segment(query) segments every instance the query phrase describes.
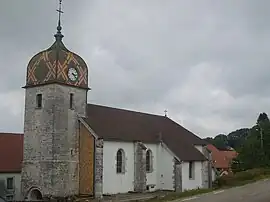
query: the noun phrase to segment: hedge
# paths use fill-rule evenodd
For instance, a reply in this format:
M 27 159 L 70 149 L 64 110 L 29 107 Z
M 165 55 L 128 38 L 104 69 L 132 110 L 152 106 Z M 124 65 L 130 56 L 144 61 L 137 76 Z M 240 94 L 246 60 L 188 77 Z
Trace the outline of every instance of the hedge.
M 238 172 L 224 176 L 218 177 L 214 183 L 214 187 L 217 188 L 227 186 L 235 186 L 245 184 L 248 182 L 256 181 L 256 180 L 270 176 L 270 168 L 257 168 L 259 169 L 255 169 Z

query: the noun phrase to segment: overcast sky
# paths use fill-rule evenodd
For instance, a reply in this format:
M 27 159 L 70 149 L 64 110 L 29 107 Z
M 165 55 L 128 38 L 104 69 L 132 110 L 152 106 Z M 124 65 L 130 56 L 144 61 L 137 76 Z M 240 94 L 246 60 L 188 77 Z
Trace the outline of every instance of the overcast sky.
M 92 103 L 141 111 L 163 115 L 166 108 L 169 117 L 181 124 L 201 137 L 214 136 L 220 133 L 228 133 L 238 128 L 253 126 L 260 111 L 270 112 L 270 102 L 270 0 L 228 0 L 224 1 L 210 0 L 81 0 L 64 0 L 63 30 L 64 42 L 68 48 L 82 56 L 89 66 L 89 82 L 92 89 L 88 95 L 88 101 Z M 40 51 L 49 47 L 54 41 L 53 35 L 56 31 L 57 17 L 57 0 L 0 0 L 0 106 L 0 130 L 4 132 L 23 132 L 24 100 L 24 91 L 21 87 L 25 85 L 26 75 L 26 66 L 33 55 Z

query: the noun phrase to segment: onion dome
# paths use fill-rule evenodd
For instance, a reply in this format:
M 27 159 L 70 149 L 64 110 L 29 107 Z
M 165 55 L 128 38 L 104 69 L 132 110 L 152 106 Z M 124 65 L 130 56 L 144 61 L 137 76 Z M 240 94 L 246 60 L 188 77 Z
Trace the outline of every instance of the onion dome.
M 60 16 L 59 18 L 57 33 L 53 36 L 55 36 L 55 41 L 51 47 L 45 50 L 40 52 L 33 57 L 30 61 L 27 67 L 27 75 L 26 84 L 25 88 L 48 84 L 57 83 L 77 87 L 84 88 L 88 88 L 88 70 L 87 65 L 83 59 L 78 55 L 68 50 L 65 46 L 62 40 L 64 36 L 63 36 L 61 32 L 62 28 L 60 24 Z

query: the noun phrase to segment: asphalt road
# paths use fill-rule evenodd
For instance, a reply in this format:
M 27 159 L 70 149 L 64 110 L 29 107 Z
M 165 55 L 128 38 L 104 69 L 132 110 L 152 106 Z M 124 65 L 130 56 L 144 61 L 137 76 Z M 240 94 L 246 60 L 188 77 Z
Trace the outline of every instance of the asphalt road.
M 264 180 L 260 181 L 240 187 L 231 188 L 231 189 L 220 190 L 215 192 L 202 195 L 189 198 L 181 199 L 180 199 L 174 202 L 180 202 L 184 201 L 189 202 L 270 202 L 270 180 L 268 179 L 269 180 Z

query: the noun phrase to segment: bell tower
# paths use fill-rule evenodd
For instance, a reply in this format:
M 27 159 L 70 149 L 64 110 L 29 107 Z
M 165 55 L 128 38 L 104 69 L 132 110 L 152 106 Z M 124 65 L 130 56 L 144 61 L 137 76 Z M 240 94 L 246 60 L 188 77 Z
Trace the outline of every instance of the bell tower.
M 88 69 L 86 64 L 80 56 L 68 50 L 63 43 L 63 39 L 61 23 L 61 14 L 63 13 L 61 7 L 62 0 L 58 0 L 60 1 L 58 26 L 53 45 L 47 49 L 36 54 L 30 61 L 27 67 L 27 75 L 25 89 L 25 104 L 24 127 L 24 154 L 22 168 L 21 188 L 24 199 L 29 200 L 39 199 L 42 197 L 65 197 L 79 194 L 79 189 L 79 153 L 78 148 L 79 144 L 78 131 L 78 117 L 85 117 L 86 115 L 88 84 Z

